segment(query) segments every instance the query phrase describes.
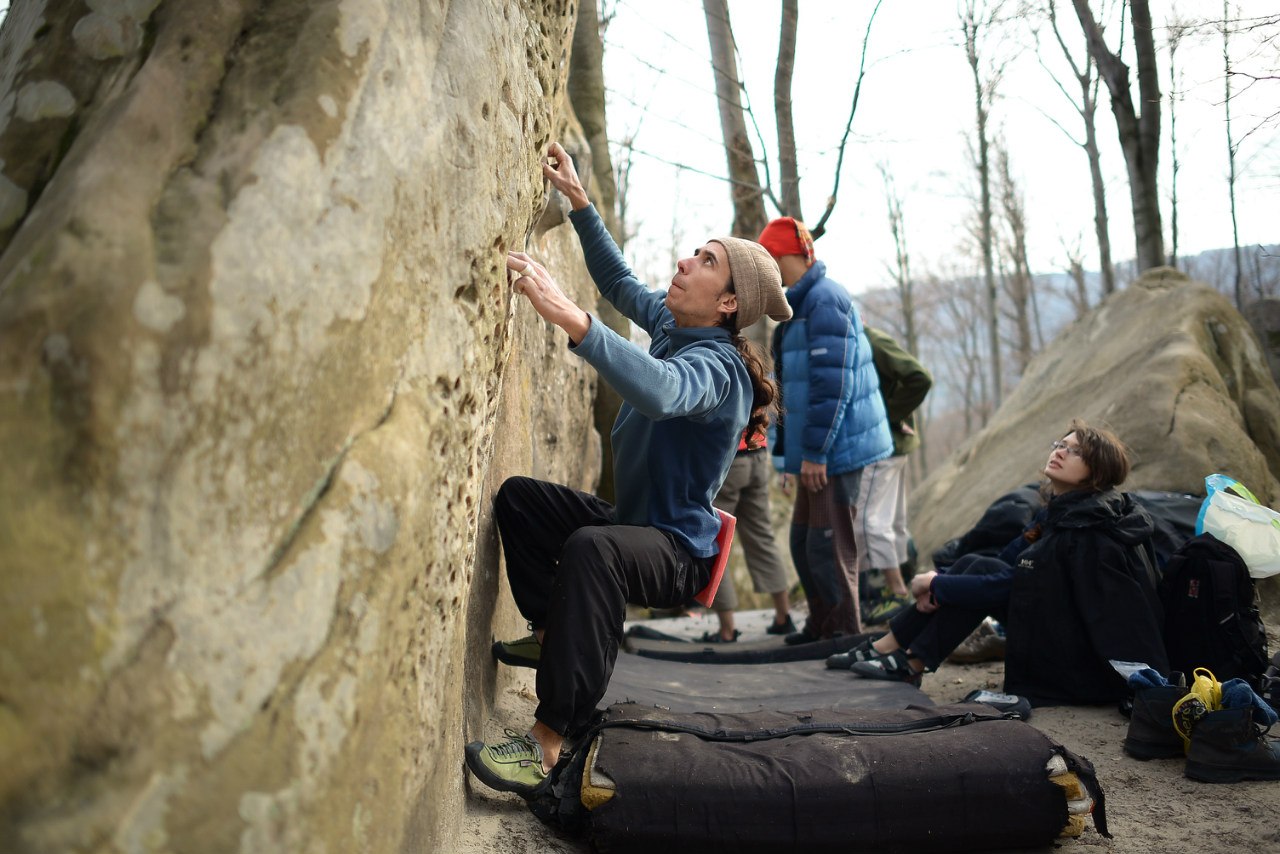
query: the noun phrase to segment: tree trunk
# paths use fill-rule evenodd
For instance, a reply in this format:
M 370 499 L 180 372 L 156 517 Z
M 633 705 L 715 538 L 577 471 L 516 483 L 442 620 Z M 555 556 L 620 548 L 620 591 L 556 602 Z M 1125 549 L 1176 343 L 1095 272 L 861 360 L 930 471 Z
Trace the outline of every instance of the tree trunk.
M 1181 22 L 1175 20 L 1168 27 L 1169 79 L 1170 83 L 1169 102 L 1171 167 L 1170 174 L 1170 235 L 1171 245 L 1168 260 L 1169 266 L 1177 267 L 1179 234 L 1178 211 L 1178 181 L 1180 166 L 1177 143 L 1176 128 L 1176 120 L 1178 96 L 1178 80 L 1176 54 L 1185 31 Z
M 1074 295 L 1071 299 L 1077 320 L 1088 311 L 1089 305 L 1085 271 L 1083 261 L 1078 253 L 1074 255 L 1069 254 L 1068 272 L 1074 286 Z
M 1066 60 L 1070 66 L 1081 90 L 1081 100 L 1076 108 L 1082 119 L 1085 130 L 1085 139 L 1082 145 L 1088 161 L 1094 205 L 1094 219 L 1103 296 L 1108 295 L 1115 291 L 1115 276 L 1109 237 L 1109 224 L 1096 125 L 1098 78 L 1094 73 L 1096 66 L 1091 54 L 1087 52 L 1082 65 L 1077 63 L 1062 36 L 1058 26 L 1055 0 L 1049 0 L 1048 13 L 1053 33 Z M 1087 310 L 1087 293 L 1081 290 L 1080 295 L 1086 298 L 1083 304 Z
M 1231 79 L 1232 69 L 1229 51 L 1229 21 L 1230 13 L 1228 0 L 1224 0 L 1224 10 L 1222 23 L 1225 95 L 1224 100 L 1226 138 L 1227 142 L 1229 171 L 1228 182 L 1233 239 L 1235 273 L 1234 278 L 1234 296 L 1237 310 L 1243 310 L 1244 303 L 1242 262 L 1239 241 L 1235 190 L 1236 176 L 1236 146 L 1233 140 L 1230 108 L 1232 95 L 1231 88 Z
M 767 221 L 753 149 L 748 134 L 742 101 L 740 79 L 737 71 L 733 41 L 726 0 L 703 0 L 722 130 L 724 139 L 734 212 L 732 235 L 752 239 L 758 237 Z
M 580 0 L 573 39 L 567 86 L 569 98 L 591 150 L 591 197 L 607 228 L 621 247 L 624 227 L 617 213 L 617 186 L 610 155 L 607 135 L 604 80 L 602 67 L 603 47 L 599 29 L 599 14 L 596 0 Z M 601 475 L 597 493 L 606 500 L 614 502 L 614 482 L 612 460 L 611 434 L 622 400 L 620 396 L 607 382 L 599 380 L 593 404 L 594 422 L 601 441 Z M 625 338 L 630 336 L 630 321 L 603 297 L 598 297 L 595 308 L 598 318 Z
M 1128 66 L 1109 50 L 1087 0 L 1072 0 L 1090 51 L 1110 92 L 1112 108 L 1128 174 L 1135 235 L 1135 259 L 1139 272 L 1165 263 L 1157 176 L 1160 127 L 1160 99 L 1154 41 L 1148 0 L 1132 0 L 1130 6 L 1138 68 L 1139 101 L 1142 105 L 1141 115 L 1135 109 L 1130 88 Z
M 1002 211 L 1008 231 L 1007 252 L 1011 266 L 1006 288 L 1012 309 L 1016 338 L 1014 342 L 1015 350 L 1015 361 L 1019 378 L 1024 374 L 1034 350 L 1031 333 L 1030 306 L 1030 274 L 1027 259 L 1025 215 L 1013 181 L 1007 151 L 997 150 L 997 157 L 1001 194 Z
M 591 176 L 595 185 L 592 200 L 615 241 L 622 242 L 616 214 L 617 189 L 612 167 L 607 135 L 604 79 L 602 66 L 603 45 L 599 30 L 598 0 L 580 0 L 574 33 L 567 85 L 569 98 L 591 150 Z
M 1089 164 L 1092 191 L 1094 203 L 1094 223 L 1099 255 L 1099 264 L 1103 294 L 1108 295 L 1115 291 L 1116 283 L 1109 236 L 1109 221 L 1107 207 L 1105 186 L 1101 166 L 1101 160 L 1096 127 L 1096 92 L 1087 93 L 1084 114 L 1086 135 L 1085 149 Z
M 775 73 L 774 94 L 775 115 L 779 150 L 782 214 L 802 220 L 798 168 L 792 112 L 792 87 L 798 18 L 798 0 L 783 0 L 778 57 Z
M 970 0 L 966 8 L 962 22 L 967 57 L 974 83 L 977 130 L 977 149 L 980 192 L 980 234 L 986 302 L 993 409 L 1000 406 L 1002 399 L 1001 361 L 998 310 L 998 296 L 994 270 L 992 216 L 990 183 L 989 147 L 987 133 L 987 124 L 989 116 L 990 93 L 981 78 L 978 51 L 978 34 L 982 23 L 978 19 L 974 3 Z

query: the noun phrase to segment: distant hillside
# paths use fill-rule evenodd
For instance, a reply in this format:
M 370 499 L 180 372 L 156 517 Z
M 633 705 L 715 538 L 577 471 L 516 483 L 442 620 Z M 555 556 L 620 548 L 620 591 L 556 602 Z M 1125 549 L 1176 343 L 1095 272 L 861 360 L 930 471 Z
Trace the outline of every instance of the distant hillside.
M 925 405 L 926 440 L 925 467 L 938 462 L 984 424 L 991 413 L 988 387 L 990 376 L 986 305 L 980 273 L 949 280 L 925 275 L 913 283 L 919 357 L 934 374 L 935 386 Z M 1029 308 L 1032 351 L 1037 353 L 1049 346 L 1068 325 L 1102 301 L 1101 276 L 1095 270 L 1082 273 L 1083 300 L 1079 283 L 1066 271 L 1034 274 L 1034 294 Z M 1280 244 L 1241 247 L 1242 289 L 1246 305 L 1260 296 L 1280 297 Z M 1177 267 L 1191 279 L 1205 283 L 1235 302 L 1235 252 L 1227 247 L 1179 257 Z M 894 288 L 881 288 L 856 295 L 866 322 L 903 338 L 900 299 Z M 1019 377 L 1015 353 L 1016 321 L 1009 299 L 1002 286 L 1000 327 L 1005 398 L 1017 388 Z M 1120 291 L 1126 288 L 1137 278 L 1132 261 L 1117 266 L 1116 277 Z

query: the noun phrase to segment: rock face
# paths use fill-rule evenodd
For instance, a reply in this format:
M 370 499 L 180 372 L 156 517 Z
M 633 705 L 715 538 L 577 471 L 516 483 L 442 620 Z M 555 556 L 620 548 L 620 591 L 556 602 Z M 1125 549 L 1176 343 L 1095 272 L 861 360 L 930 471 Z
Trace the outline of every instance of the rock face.
M 560 208 L 547 208 L 537 157 L 548 141 L 575 126 L 562 93 L 575 10 L 571 1 L 432 3 L 368 0 L 49 2 L 18 4 L 4 24 L 0 61 L 0 595 L 0 847 L 8 851 L 437 851 L 463 800 L 461 740 L 482 718 L 495 687 L 486 649 L 493 629 L 520 626 L 501 583 L 488 500 L 503 476 L 525 472 L 590 489 L 598 475 L 590 372 L 505 284 L 504 252 L 528 247 L 584 302 L 593 293 Z
M 1280 395 L 1249 326 L 1223 296 L 1169 268 L 1157 268 L 1114 296 L 1066 330 L 1049 348 L 1034 359 L 1020 383 L 987 426 L 952 455 L 911 496 L 911 529 L 922 556 L 969 528 L 993 499 L 1019 485 L 1038 480 L 1052 441 L 1061 436 L 1074 416 L 1111 427 L 1133 452 L 1134 466 L 1125 487 L 1204 494 L 1203 478 L 1216 471 L 1235 476 L 1272 507 L 1280 498 Z M 1280 616 L 1280 578 L 1259 585 L 1265 608 L 1273 621 Z

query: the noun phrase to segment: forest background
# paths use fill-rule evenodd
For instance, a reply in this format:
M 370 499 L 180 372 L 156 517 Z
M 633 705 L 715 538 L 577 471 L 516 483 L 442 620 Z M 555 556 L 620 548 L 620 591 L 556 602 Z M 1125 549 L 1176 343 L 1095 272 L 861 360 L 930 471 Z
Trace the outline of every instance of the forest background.
M 858 295 L 865 319 L 911 344 L 936 377 L 935 391 L 925 405 L 925 449 L 913 459 L 917 481 L 983 424 L 1017 382 L 1026 364 L 1060 329 L 1153 264 L 1139 260 L 1128 176 L 1108 90 L 1088 49 L 1079 8 L 1093 14 L 1107 48 L 1124 66 L 1137 120 L 1155 124 L 1155 183 L 1164 261 L 1232 296 L 1238 307 L 1280 294 L 1280 264 L 1275 223 L 1280 184 L 1280 13 L 1259 0 L 1140 3 L 1000 0 L 913 3 L 713 0 L 601 0 L 599 7 L 609 144 L 624 251 L 643 279 L 664 288 L 678 259 L 711 234 L 732 229 L 754 237 L 759 216 L 796 215 L 824 231 L 815 248 L 832 276 Z M 1150 33 L 1157 110 L 1143 109 L 1137 30 Z M 779 57 L 790 28 L 795 47 L 788 91 Z M 776 118 L 789 110 L 794 128 L 794 172 L 788 172 L 785 123 Z M 984 266 L 983 183 L 990 234 L 990 277 Z M 1099 190 L 1091 179 L 1086 118 L 1091 121 Z M 1150 15 L 1150 28 L 1136 27 L 1134 12 Z

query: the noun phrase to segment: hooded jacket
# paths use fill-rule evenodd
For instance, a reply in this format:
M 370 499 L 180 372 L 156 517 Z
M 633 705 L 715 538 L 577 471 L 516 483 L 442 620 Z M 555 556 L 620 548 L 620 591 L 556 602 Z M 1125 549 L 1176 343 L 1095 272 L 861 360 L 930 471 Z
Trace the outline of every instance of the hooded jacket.
M 1164 674 L 1169 671 L 1161 630 L 1163 623 L 1149 544 L 1154 527 L 1150 517 L 1130 496 L 1112 489 L 1102 492 L 1070 492 L 1050 501 L 1040 537 L 1016 557 L 1006 625 L 1005 690 L 1041 701 L 1082 704 L 1115 702 L 1127 695 L 1126 683 L 1108 661 L 1142 662 Z
M 846 289 L 826 276 L 826 265 L 818 260 L 785 292 L 794 317 L 779 327 L 774 338 L 775 369 L 781 377 L 783 414 L 772 444 L 774 456 L 783 456 L 782 471 L 798 475 L 802 461 L 825 464 L 829 475 L 849 473 L 892 455 L 893 445 L 872 353 L 857 309 Z
M 616 497 L 614 517 L 617 524 L 651 526 L 670 533 L 695 557 L 705 558 L 719 553 L 715 541 L 721 521 L 711 505 L 730 469 L 738 441 L 749 419 L 752 401 L 751 377 L 726 328 L 679 328 L 665 304 L 665 293 L 646 288 L 630 270 L 595 209 L 591 206 L 569 214 L 581 241 L 587 268 L 602 295 L 652 337 L 647 352 L 625 339 L 594 317 L 583 340 L 569 350 L 586 361 L 624 398 L 611 433 Z

